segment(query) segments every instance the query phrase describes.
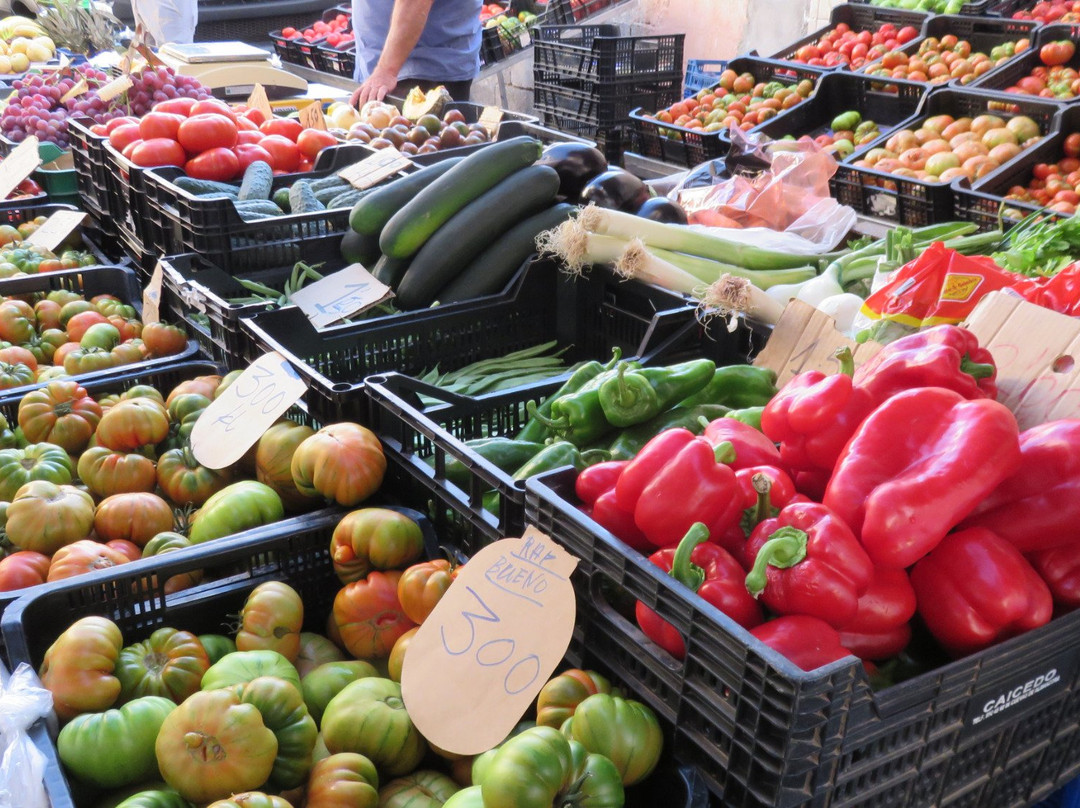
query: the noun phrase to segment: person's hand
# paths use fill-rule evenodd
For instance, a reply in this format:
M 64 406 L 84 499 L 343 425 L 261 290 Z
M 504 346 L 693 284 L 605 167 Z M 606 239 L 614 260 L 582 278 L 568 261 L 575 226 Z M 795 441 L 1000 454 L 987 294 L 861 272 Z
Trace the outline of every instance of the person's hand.
M 397 75 L 393 72 L 377 65 L 370 75 L 351 96 L 351 103 L 355 108 L 359 109 L 367 102 L 371 100 L 382 101 L 388 93 L 392 92 L 397 85 Z

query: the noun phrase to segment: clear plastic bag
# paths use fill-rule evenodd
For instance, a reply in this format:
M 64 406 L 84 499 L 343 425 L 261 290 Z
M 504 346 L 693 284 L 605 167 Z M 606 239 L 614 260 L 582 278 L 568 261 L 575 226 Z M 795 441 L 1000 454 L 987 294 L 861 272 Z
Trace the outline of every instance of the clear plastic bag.
M 46 760 L 42 752 L 34 744 L 27 731 L 34 722 L 50 713 L 53 705 L 51 693 L 42 687 L 33 669 L 24 663 L 19 665 L 6 681 L 0 682 L 0 783 L 0 808 L 50 808 L 43 782 Z

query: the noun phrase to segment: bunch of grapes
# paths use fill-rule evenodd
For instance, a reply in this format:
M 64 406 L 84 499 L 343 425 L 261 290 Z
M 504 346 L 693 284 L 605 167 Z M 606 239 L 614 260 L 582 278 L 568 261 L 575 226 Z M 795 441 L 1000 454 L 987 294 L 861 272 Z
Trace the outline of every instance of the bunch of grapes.
M 147 68 L 137 75 L 132 75 L 133 85 L 127 92 L 105 102 L 99 97 L 96 90 L 111 80 L 104 72 L 88 66 L 80 66 L 62 76 L 57 71 L 50 74 L 30 73 L 12 83 L 15 92 L 0 116 L 0 131 L 11 141 L 20 142 L 30 135 L 36 135 L 40 140 L 49 141 L 66 150 L 71 146 L 67 121 L 69 117 L 90 117 L 97 125 L 125 115 L 143 116 L 156 102 L 176 97 L 209 98 L 211 94 L 195 78 L 177 75 L 168 67 Z M 81 80 L 85 80 L 89 90 L 62 103 L 61 99 Z

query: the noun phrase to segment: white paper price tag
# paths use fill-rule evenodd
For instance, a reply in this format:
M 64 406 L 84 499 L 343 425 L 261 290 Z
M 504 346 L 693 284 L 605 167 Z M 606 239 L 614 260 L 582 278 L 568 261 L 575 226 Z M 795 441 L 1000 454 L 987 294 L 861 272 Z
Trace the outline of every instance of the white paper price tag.
M 291 295 L 291 301 L 299 307 L 318 330 L 380 303 L 393 296 L 392 289 L 376 279 L 361 264 L 353 264 L 316 282 L 306 285 Z
M 129 75 L 121 75 L 99 88 L 97 92 L 100 99 L 106 102 L 124 93 L 133 86 L 133 82 Z
M 338 172 L 338 176 L 360 191 L 373 186 L 386 179 L 411 164 L 408 158 L 395 148 L 391 146 L 383 149 L 359 162 L 345 168 Z
M 41 164 L 41 160 L 38 150 L 39 140 L 34 136 L 29 136 L 16 147 L 0 164 L 0 199 L 6 199 L 17 186 L 31 175 Z

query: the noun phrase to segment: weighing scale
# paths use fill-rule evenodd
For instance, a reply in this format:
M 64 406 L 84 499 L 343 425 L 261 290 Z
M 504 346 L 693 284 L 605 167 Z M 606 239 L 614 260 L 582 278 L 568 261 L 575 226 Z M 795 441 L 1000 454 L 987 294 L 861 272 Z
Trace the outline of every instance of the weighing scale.
M 164 44 L 157 52 L 158 57 L 178 74 L 195 77 L 216 96 L 230 100 L 247 99 L 257 82 L 264 87 L 270 99 L 280 99 L 305 94 L 308 88 L 307 80 L 272 65 L 269 52 L 242 42 L 208 42 L 188 44 Z

